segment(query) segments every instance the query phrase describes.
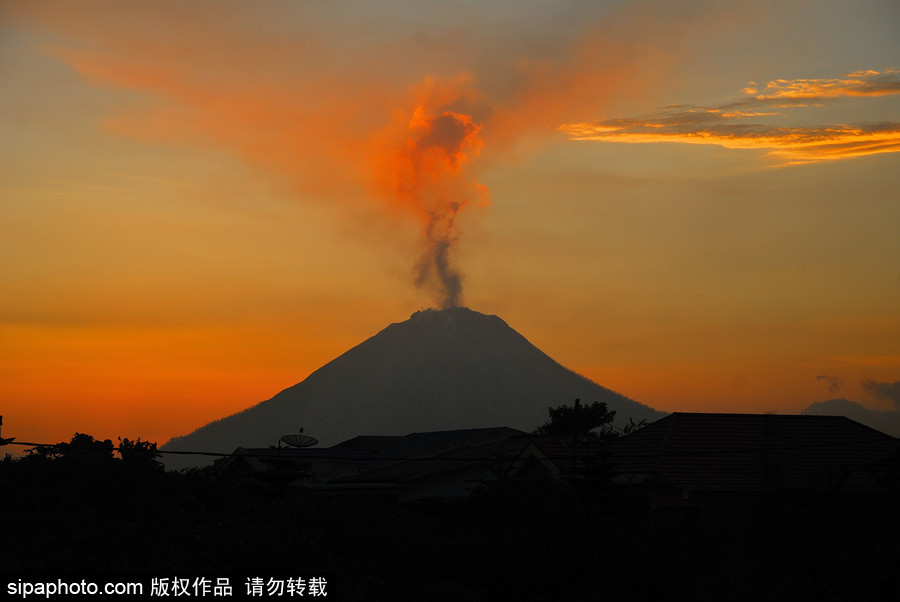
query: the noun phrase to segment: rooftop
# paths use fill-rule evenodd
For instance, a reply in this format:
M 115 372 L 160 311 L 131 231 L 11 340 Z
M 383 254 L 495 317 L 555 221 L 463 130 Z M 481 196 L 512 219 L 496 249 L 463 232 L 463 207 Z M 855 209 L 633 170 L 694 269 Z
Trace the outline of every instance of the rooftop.
M 825 489 L 839 486 L 856 489 L 879 487 L 875 473 L 879 467 L 896 461 L 898 446 L 897 439 L 844 417 L 835 416 L 700 413 L 674 413 L 614 442 L 611 460 L 621 475 L 641 475 L 682 488 L 698 490 L 722 490 Z

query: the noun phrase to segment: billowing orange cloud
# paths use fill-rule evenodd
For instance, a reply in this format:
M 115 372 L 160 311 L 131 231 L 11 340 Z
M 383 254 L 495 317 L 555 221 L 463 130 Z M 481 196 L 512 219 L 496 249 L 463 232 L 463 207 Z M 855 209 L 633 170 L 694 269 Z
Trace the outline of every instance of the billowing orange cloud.
M 457 216 L 472 200 L 480 200 L 483 205 L 488 201 L 487 189 L 465 173 L 464 168 L 470 157 L 477 155 L 483 143 L 478 136 L 481 126 L 475 124 L 468 115 L 447 111 L 435 116 L 426 115 L 423 107 L 417 107 L 409 124 L 410 134 L 404 146 L 395 153 L 385 153 L 389 164 L 385 169 L 391 180 L 391 191 L 398 201 L 409 208 L 422 222 L 427 248 L 416 267 L 416 285 L 433 284 L 442 308 L 459 306 L 461 302 L 462 289 L 461 276 L 451 265 L 449 254 L 459 235 L 456 220 Z
M 693 144 L 709 144 L 736 149 L 764 149 L 782 164 L 798 164 L 898 151 L 900 147 L 900 122 L 843 124 L 814 127 L 801 126 L 789 127 L 747 122 L 755 118 L 781 115 L 771 110 L 775 107 L 801 106 L 847 97 L 881 96 L 900 93 L 900 70 L 889 70 L 883 72 L 869 71 L 853 73 L 843 78 L 823 80 L 777 80 L 768 84 L 761 95 L 752 84 L 744 92 L 754 95 L 746 100 L 715 107 L 700 107 L 679 105 L 668 107 L 657 115 L 641 118 L 607 119 L 593 122 L 564 124 L 559 128 L 573 139 L 628 143 L 673 142 Z
M 712 13 L 699 5 L 695 12 L 679 10 L 675 19 L 654 3 L 608 11 L 599 7 L 592 22 L 581 13 L 560 13 L 566 25 L 540 29 L 541 44 L 493 31 L 476 34 L 439 21 L 426 33 L 405 29 L 399 18 L 383 18 L 379 30 L 328 7 L 291 7 L 281 3 L 265 4 L 268 10 L 238 2 L 193 3 L 93 2 L 10 3 L 7 7 L 10 19 L 57 35 L 49 51 L 94 85 L 139 92 L 133 107 L 108 118 L 107 130 L 144 141 L 224 147 L 249 163 L 288 178 L 304 199 L 316 199 L 345 207 L 352 215 L 362 204 L 379 207 L 386 215 L 411 218 L 420 224 L 425 249 L 414 269 L 414 281 L 434 292 L 440 305 L 460 302 L 460 274 L 449 265 L 459 234 L 456 216 L 487 199 L 487 190 L 477 182 L 483 164 L 503 160 L 528 141 L 552 136 L 561 121 L 595 113 L 614 95 L 619 99 L 646 85 L 659 85 L 659 75 L 675 55 L 662 52 Z M 458 154 L 440 155 L 443 143 L 431 129 L 464 132 Z

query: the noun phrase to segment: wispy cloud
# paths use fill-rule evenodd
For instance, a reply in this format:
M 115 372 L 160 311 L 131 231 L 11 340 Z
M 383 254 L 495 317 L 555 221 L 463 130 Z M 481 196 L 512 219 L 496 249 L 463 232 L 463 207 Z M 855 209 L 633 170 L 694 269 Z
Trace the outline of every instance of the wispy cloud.
M 758 93 L 753 87 L 748 87 L 745 91 L 754 96 L 757 101 L 789 100 L 815 103 L 842 97 L 880 96 L 900 93 L 900 70 L 887 70 L 882 72 L 867 70 L 851 73 L 839 78 L 825 79 L 814 79 L 776 80 L 769 82 L 763 91 Z M 748 86 L 755 86 L 753 81 Z
M 816 377 L 817 381 L 820 381 L 825 383 L 828 389 L 829 393 L 834 393 L 839 390 L 843 383 L 843 379 L 837 376 L 825 375 L 823 374 Z
M 735 149 L 752 149 L 765 150 L 781 164 L 797 164 L 900 151 L 900 122 L 893 121 L 813 126 L 782 126 L 759 122 L 760 118 L 785 117 L 784 109 L 823 104 L 847 97 L 874 97 L 900 93 L 900 70 L 873 71 L 859 71 L 836 79 L 812 79 L 778 80 L 769 82 L 761 91 L 753 81 L 742 91 L 749 96 L 743 100 L 717 106 L 673 105 L 654 115 L 636 118 L 602 119 L 594 122 L 565 124 L 558 128 L 573 139 L 626 143 L 672 142 L 694 144 L 710 144 Z
M 850 356 L 843 356 L 832 359 L 839 364 L 848 364 L 875 367 L 900 367 L 900 356 L 878 355 L 854 355 Z
M 883 401 L 887 401 L 893 404 L 896 408 L 900 409 L 900 381 L 896 382 L 882 382 L 870 380 L 862 381 L 862 386 L 864 390 L 877 399 Z

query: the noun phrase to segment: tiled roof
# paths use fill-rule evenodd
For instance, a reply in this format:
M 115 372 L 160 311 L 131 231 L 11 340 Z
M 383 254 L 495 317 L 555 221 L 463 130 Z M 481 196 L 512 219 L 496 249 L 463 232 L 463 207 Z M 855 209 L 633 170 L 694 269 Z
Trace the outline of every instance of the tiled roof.
M 520 450 L 528 441 L 524 432 L 506 427 L 415 433 L 399 438 L 379 452 L 378 456 L 393 459 L 383 465 L 341 480 L 343 482 L 395 482 L 481 463 L 499 456 L 507 457 Z
M 475 446 L 488 442 L 498 441 L 512 436 L 524 434 L 520 431 L 506 427 L 492 427 L 488 428 L 448 430 L 444 431 L 419 432 L 393 438 L 382 445 L 377 452 L 379 456 L 387 458 L 411 458 L 421 456 L 432 456 L 452 450 Z
M 898 441 L 892 437 L 843 417 L 830 416 L 751 414 L 674 413 L 614 442 L 612 449 L 612 461 L 621 475 L 646 475 L 663 482 L 687 489 L 704 490 L 760 491 L 778 489 L 828 490 L 837 486 L 845 490 L 879 488 L 879 483 L 873 475 L 874 468 L 896 457 Z
M 334 445 L 330 449 L 367 449 L 374 450 L 381 449 L 392 441 L 400 438 L 400 436 L 391 436 L 361 435 Z

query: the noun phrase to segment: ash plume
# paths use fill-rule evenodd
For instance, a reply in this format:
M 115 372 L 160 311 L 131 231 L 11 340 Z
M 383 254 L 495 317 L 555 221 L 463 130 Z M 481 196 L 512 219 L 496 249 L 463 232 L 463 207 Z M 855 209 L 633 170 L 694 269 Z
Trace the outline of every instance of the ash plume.
M 410 135 L 399 153 L 395 165 L 396 197 L 399 202 L 413 210 L 422 224 L 425 249 L 414 267 L 414 282 L 417 287 L 431 291 L 436 297 L 438 307 L 445 308 L 460 306 L 462 299 L 462 276 L 452 261 L 452 252 L 459 239 L 457 216 L 474 200 L 487 203 L 487 189 L 466 173 L 465 168 L 469 157 L 478 154 L 482 143 L 478 136 L 481 126 L 475 124 L 468 115 L 447 111 L 435 116 L 427 116 L 422 107 L 417 107 L 409 124 Z
M 113 107 L 102 123 L 105 132 L 152 144 L 196 144 L 229 152 L 250 166 L 288 179 L 301 201 L 334 204 L 351 219 L 368 220 L 373 199 L 385 217 L 416 218 L 421 246 L 410 252 L 416 261 L 412 279 L 444 305 L 461 303 L 461 273 L 455 265 L 461 211 L 487 201 L 487 190 L 471 177 L 471 160 L 481 148 L 480 128 L 495 160 L 529 155 L 556 134 L 559 124 L 585 120 L 611 104 L 659 86 L 670 69 L 659 59 L 699 29 L 705 30 L 720 10 L 672 8 L 649 11 L 639 1 L 611 14 L 601 2 L 586 11 L 549 10 L 540 3 L 522 9 L 522 23 L 533 23 L 525 37 L 514 28 L 496 29 L 493 19 L 473 20 L 466 11 L 450 11 L 426 38 L 438 41 L 453 33 L 454 44 L 428 43 L 402 4 L 382 7 L 389 31 L 371 21 L 366 11 L 346 11 L 329 2 L 311 12 L 326 20 L 298 19 L 294 3 L 268 2 L 265 20 L 247 3 L 220 2 L 212 12 L 190 3 L 154 3 L 154 11 L 120 10 L 121 2 L 94 0 L 88 10 L 79 2 L 20 2 L 3 16 L 56 37 L 51 59 L 67 65 L 87 85 L 135 92 L 147 100 Z M 336 30 L 320 23 L 354 23 Z M 465 42 L 455 36 L 456 31 L 471 31 Z
M 448 216 L 433 216 L 426 231 L 427 249 L 415 266 L 415 285 L 419 288 L 423 288 L 432 283 L 436 284 L 435 291 L 438 307 L 444 309 L 462 306 L 462 277 L 458 270 L 451 265 L 450 253 L 456 240 L 453 223 L 456 213 L 449 215 L 449 233 L 446 225 L 441 224 Z

